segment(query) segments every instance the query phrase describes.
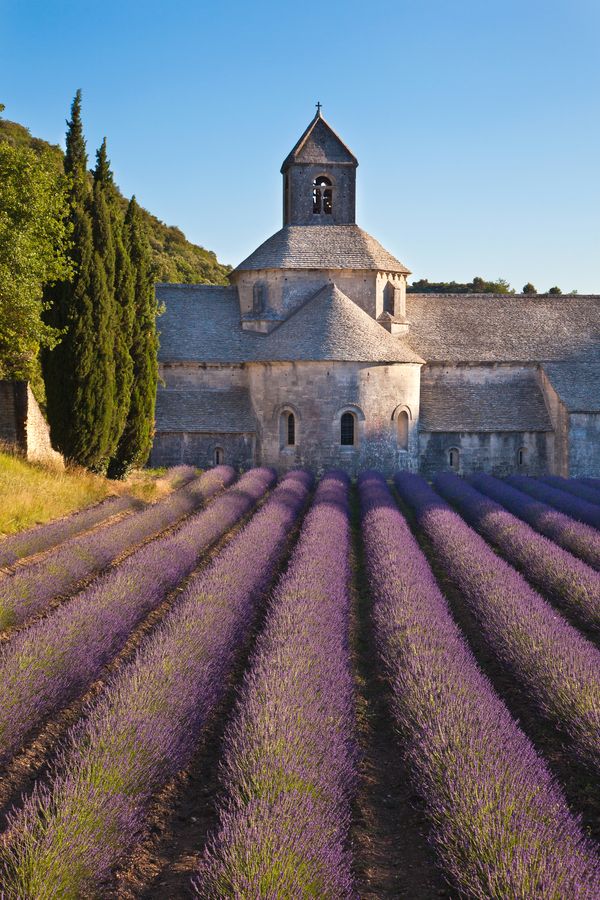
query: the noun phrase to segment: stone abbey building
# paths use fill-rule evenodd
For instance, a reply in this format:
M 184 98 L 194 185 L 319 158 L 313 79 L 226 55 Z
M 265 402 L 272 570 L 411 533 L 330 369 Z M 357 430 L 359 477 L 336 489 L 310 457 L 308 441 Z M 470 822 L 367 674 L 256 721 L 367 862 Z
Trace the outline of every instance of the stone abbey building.
M 283 163 L 283 226 L 231 272 L 231 287 L 160 284 L 156 291 L 165 311 L 159 322 L 161 385 L 157 396 L 156 433 L 151 459 L 152 465 L 194 464 L 204 467 L 224 461 L 240 468 L 264 463 L 282 470 L 302 466 L 318 471 L 339 466 L 352 473 L 371 466 L 389 474 L 404 468 L 431 474 L 440 470 L 600 475 L 600 296 L 581 296 L 406 294 L 408 268 L 355 223 L 356 158 L 318 112 Z

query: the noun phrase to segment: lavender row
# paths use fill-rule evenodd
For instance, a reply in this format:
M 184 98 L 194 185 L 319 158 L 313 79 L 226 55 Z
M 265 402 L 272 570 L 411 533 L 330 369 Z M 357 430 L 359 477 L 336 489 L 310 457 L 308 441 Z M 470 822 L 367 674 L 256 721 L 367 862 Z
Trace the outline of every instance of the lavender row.
M 263 507 L 206 570 L 191 579 L 178 605 L 139 651 L 135 660 L 113 681 L 85 721 L 76 726 L 49 790 L 38 787 L 9 826 L 10 841 L 3 855 L 5 889 L 10 897 L 64 897 L 99 896 L 113 868 L 132 846 L 143 828 L 151 797 L 190 760 L 202 730 L 222 696 L 239 649 L 254 622 L 257 603 L 268 586 L 292 528 L 309 494 L 311 479 L 305 472 L 287 475 Z
M 373 601 L 376 642 L 391 689 L 393 714 L 408 758 L 416 792 L 423 798 L 439 860 L 461 895 L 487 900 L 491 897 L 596 899 L 600 891 L 600 865 L 548 769 L 479 668 L 467 644 L 454 621 L 423 554 L 393 502 L 384 480 L 376 474 L 363 474 L 359 480 L 367 572 Z M 409 493 L 416 498 L 417 484 Z
M 196 509 L 235 478 L 235 471 L 230 467 L 223 466 L 208 471 L 188 485 L 141 511 L 115 523 L 65 542 L 49 555 L 38 561 L 18 569 L 15 573 L 0 579 L 0 630 L 23 623 L 37 614 L 55 597 L 72 592 L 81 580 L 105 568 L 125 551 L 142 541 L 159 533 Z
M 560 546 L 577 556 L 597 571 L 600 571 L 600 533 L 592 527 L 573 519 L 554 508 L 509 485 L 504 481 L 485 474 L 477 474 L 467 479 L 475 488 L 495 500 L 507 509 Z
M 585 523 L 600 530 L 600 509 L 595 505 L 564 491 L 527 476 L 512 475 L 507 477 L 507 482 L 514 487 L 529 494 L 540 501 L 551 505 L 572 518 Z
M 557 476 L 544 476 L 541 480 L 552 487 L 562 490 L 575 496 L 594 504 L 600 504 L 600 491 L 591 485 L 581 482 L 576 479 L 565 478 Z
M 584 483 L 589 485 L 599 491 L 600 491 L 600 478 L 594 477 L 584 477 L 584 478 L 577 479 L 583 483 Z
M 581 761 L 600 773 L 600 652 L 574 628 L 570 625 L 507 563 L 499 557 L 419 476 L 399 472 L 395 480 L 401 497 L 414 508 L 419 524 L 428 538 L 446 574 L 459 589 L 475 617 L 490 648 L 515 677 L 542 714 L 570 736 L 573 747 Z
M 123 512 L 129 512 L 142 504 L 131 496 L 114 496 L 61 518 L 9 536 L 0 542 L 0 567 L 5 567 L 13 564 L 17 561 L 46 550 Z M 160 480 L 170 485 L 174 488 L 179 487 L 193 478 L 196 470 L 189 466 L 179 466 L 168 470 Z
M 245 681 L 236 714 L 226 734 L 223 768 L 223 794 L 219 806 L 219 826 L 202 861 L 194 887 L 202 898 L 289 897 L 349 898 L 355 896 L 348 848 L 351 800 L 356 782 L 355 701 L 348 635 L 349 629 L 350 536 L 347 475 L 331 472 L 322 479 L 289 566 L 275 592 L 266 623 Z
M 130 496 L 115 496 L 58 519 L 38 525 L 30 529 L 6 537 L 0 543 L 0 567 L 7 567 L 24 558 L 44 551 L 121 513 L 131 513 L 140 503 Z
M 600 629 L 600 574 L 549 539 L 541 535 L 501 506 L 452 473 L 436 475 L 434 486 L 488 542 L 498 549 L 505 559 L 525 574 L 528 580 L 550 600 L 557 605 L 563 607 L 581 623 L 594 629 Z
M 15 637 L 0 656 L 0 683 L 5 697 L 0 707 L 0 762 L 14 754 L 32 730 L 47 716 L 67 703 L 95 679 L 103 667 L 123 646 L 133 628 L 163 600 L 164 596 L 192 571 L 202 553 L 250 511 L 274 481 L 274 473 L 268 469 L 254 469 L 244 475 L 236 485 L 217 497 L 213 503 L 183 524 L 176 532 L 143 547 L 47 618 L 36 623 Z

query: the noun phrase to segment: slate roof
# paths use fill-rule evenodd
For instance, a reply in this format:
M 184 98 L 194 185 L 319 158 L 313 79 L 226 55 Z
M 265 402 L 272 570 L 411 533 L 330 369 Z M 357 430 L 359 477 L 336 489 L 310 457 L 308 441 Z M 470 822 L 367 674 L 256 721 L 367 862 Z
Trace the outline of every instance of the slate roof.
M 345 295 L 335 284 L 327 284 L 268 336 L 264 346 L 265 359 L 276 360 L 324 360 L 423 363 L 422 359 L 412 351 L 406 342 L 392 336 L 370 316 Z
M 393 337 L 333 284 L 325 285 L 268 335 L 242 330 L 236 289 L 204 285 L 183 285 L 157 284 L 157 300 L 165 305 L 165 313 L 159 318 L 160 340 L 159 358 L 161 362 L 194 362 L 239 364 L 247 362 L 330 360 L 376 362 L 424 362 L 404 340 Z
M 534 370 L 524 372 L 521 378 L 500 382 L 472 383 L 461 380 L 423 379 L 421 386 L 420 430 L 428 432 L 552 431 L 552 425 L 541 390 L 537 383 Z
M 600 363 L 600 296 L 586 295 L 535 296 L 527 295 L 475 295 L 407 294 L 407 316 L 411 323 L 408 339 L 415 351 L 429 362 L 520 362 L 564 360 L 584 360 Z
M 410 274 L 409 270 L 374 238 L 356 225 L 287 225 L 270 237 L 232 271 L 268 269 L 352 269 L 395 272 Z
M 281 168 L 282 173 L 291 165 L 298 162 L 310 164 L 316 164 L 332 162 L 358 165 L 358 160 L 318 111 L 284 161 Z
M 256 424 L 247 390 L 240 388 L 230 388 L 225 390 L 200 389 L 196 390 L 175 390 L 159 389 L 157 393 L 156 410 L 156 426 L 158 432 L 179 432 L 240 433 L 255 432 Z
M 545 363 L 542 368 L 547 375 L 550 382 L 569 412 L 600 412 L 600 363 L 585 362 L 577 363 Z

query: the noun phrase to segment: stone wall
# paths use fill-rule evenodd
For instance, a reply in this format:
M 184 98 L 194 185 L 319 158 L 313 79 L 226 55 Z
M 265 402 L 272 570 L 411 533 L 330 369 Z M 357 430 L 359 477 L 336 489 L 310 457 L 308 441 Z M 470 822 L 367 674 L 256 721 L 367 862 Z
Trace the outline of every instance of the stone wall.
M 257 456 L 261 463 L 283 471 L 302 466 L 320 473 L 329 468 L 338 467 L 354 475 L 363 469 L 376 468 L 389 475 L 400 468 L 416 470 L 418 462 L 419 365 L 409 364 L 380 365 L 368 363 L 324 362 L 249 364 L 248 369 L 251 396 L 259 426 Z M 354 446 L 341 446 L 341 415 L 347 411 L 355 416 L 356 441 Z M 296 420 L 296 442 L 289 448 L 282 439 L 281 415 L 292 411 Z M 401 449 L 399 415 L 404 410 L 409 416 L 408 449 Z
M 384 292 L 388 284 L 395 288 L 393 315 L 404 316 L 406 309 L 406 275 L 370 270 L 335 269 L 323 270 L 299 269 L 265 269 L 236 272 L 231 279 L 238 289 L 241 317 L 253 316 L 252 320 L 243 322 L 243 326 L 254 330 L 269 331 L 282 319 L 286 318 L 321 288 L 332 282 L 362 309 L 375 319 L 384 311 Z M 254 298 L 254 286 L 260 284 L 265 307 L 264 325 L 260 325 L 253 312 Z
M 450 464 L 450 450 L 454 448 L 459 450 L 459 466 L 456 470 L 460 475 L 480 471 L 499 476 L 505 476 L 516 472 L 533 476 L 547 474 L 553 471 L 554 436 L 552 432 L 501 431 L 472 433 L 464 432 L 422 432 L 420 436 L 420 472 L 427 477 L 433 477 L 437 472 L 454 470 Z M 519 452 L 521 448 L 525 450 L 523 463 L 519 465 Z
M 554 466 L 553 473 L 564 477 L 569 476 L 569 416 L 568 411 L 556 392 L 543 369 L 540 365 L 538 371 L 539 382 L 542 389 L 555 432 L 554 455 Z
M 600 413 L 571 413 L 569 417 L 569 470 L 568 474 L 572 477 L 600 477 Z
M 167 390 L 174 390 L 199 389 L 204 387 L 216 390 L 222 390 L 247 386 L 247 373 L 243 365 L 194 363 L 165 363 L 159 366 L 159 374 Z
M 59 466 L 64 464 L 62 456 L 53 449 L 51 445 L 48 425 L 28 383 L 24 381 L 16 381 L 0 380 L 0 440 L 20 451 L 30 460 L 48 463 Z
M 355 223 L 355 196 L 356 184 L 355 165 L 347 163 L 330 163 L 325 164 L 321 163 L 312 165 L 304 164 L 293 164 L 283 175 L 283 188 L 284 208 L 283 225 L 342 225 Z M 313 212 L 313 181 L 321 175 L 327 176 L 332 183 L 332 213 L 318 215 Z
M 225 434 L 170 432 L 162 432 L 155 435 L 148 465 L 155 467 L 167 467 L 182 464 L 193 465 L 203 469 L 211 467 L 216 464 L 215 451 L 219 448 L 223 451 L 222 462 L 238 469 L 246 469 L 255 465 L 255 440 L 253 434 Z

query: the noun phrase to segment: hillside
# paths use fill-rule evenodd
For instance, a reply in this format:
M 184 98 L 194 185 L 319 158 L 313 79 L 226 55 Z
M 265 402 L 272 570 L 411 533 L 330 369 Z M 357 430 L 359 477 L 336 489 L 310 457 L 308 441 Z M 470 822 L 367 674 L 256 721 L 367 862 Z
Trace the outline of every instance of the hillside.
M 176 226 L 168 226 L 146 210 L 142 209 L 147 224 L 151 246 L 157 271 L 156 280 L 166 282 L 228 284 L 227 275 L 231 270 L 231 266 L 222 264 L 218 261 L 215 253 L 188 241 L 183 233 Z M 49 149 L 56 158 L 57 167 L 61 165 L 62 157 L 61 148 L 31 135 L 28 129 L 18 123 L 0 118 L 0 139 L 18 146 L 25 145 L 38 152 L 45 148 Z M 123 197 L 124 206 L 128 201 Z

